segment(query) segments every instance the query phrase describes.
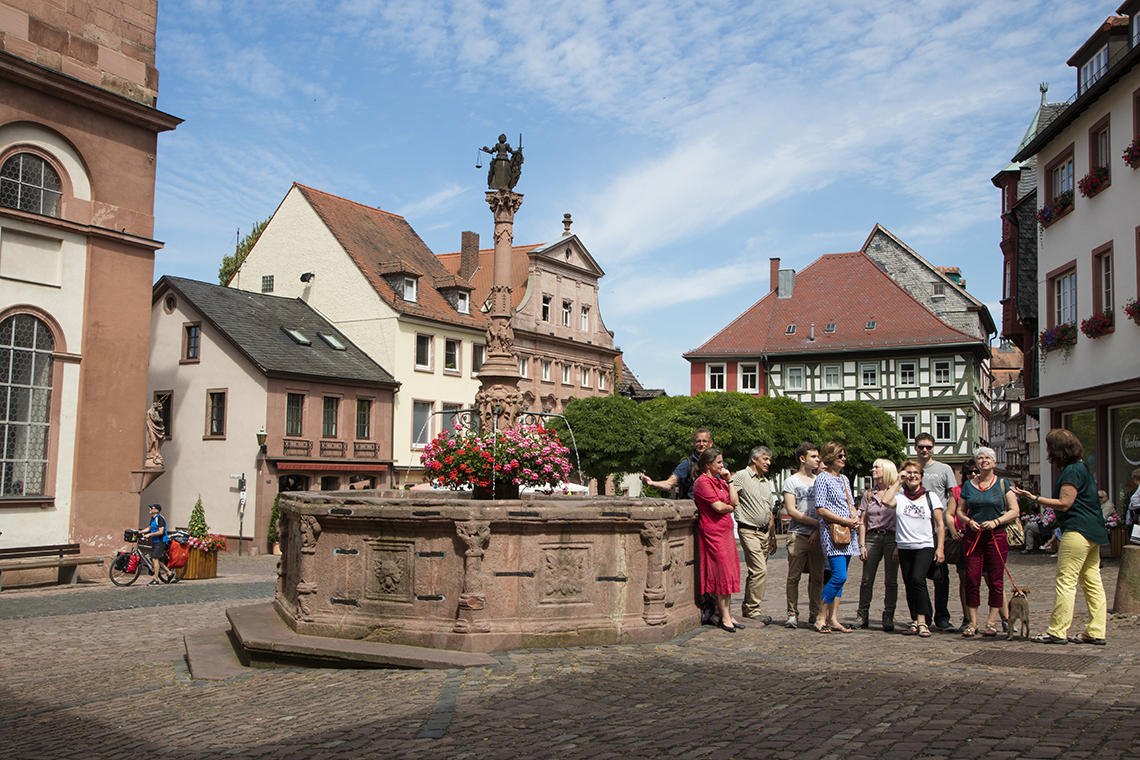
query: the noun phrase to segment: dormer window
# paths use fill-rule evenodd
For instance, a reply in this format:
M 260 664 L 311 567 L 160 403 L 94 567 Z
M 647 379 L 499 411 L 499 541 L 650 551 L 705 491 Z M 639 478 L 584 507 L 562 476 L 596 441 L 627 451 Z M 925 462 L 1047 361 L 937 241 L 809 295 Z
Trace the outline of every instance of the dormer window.
M 413 303 L 417 301 L 417 282 L 416 278 L 410 277 L 403 277 L 403 300 Z
M 873 330 L 876 328 L 877 324 L 876 320 L 867 320 L 865 327 L 866 330 Z
M 794 335 L 796 331 L 796 325 L 792 324 L 787 326 L 785 335 Z
M 457 295 L 457 312 L 464 314 L 470 314 L 470 294 L 464 291 L 459 291 Z
M 825 328 L 825 333 L 832 333 L 836 331 L 836 323 L 826 323 Z
M 1106 44 L 1087 62 L 1081 66 L 1079 74 L 1078 93 L 1079 94 L 1084 92 L 1107 71 L 1108 65 L 1108 45 Z

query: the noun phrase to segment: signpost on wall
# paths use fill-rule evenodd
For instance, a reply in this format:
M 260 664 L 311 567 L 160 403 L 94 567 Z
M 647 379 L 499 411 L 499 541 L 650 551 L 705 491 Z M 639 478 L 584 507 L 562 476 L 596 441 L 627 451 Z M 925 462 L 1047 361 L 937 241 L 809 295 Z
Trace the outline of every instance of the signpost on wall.
M 244 473 L 239 474 L 241 475 L 231 474 L 229 478 L 238 480 L 239 498 L 239 557 L 243 552 L 243 530 L 244 514 L 246 502 L 246 481 Z

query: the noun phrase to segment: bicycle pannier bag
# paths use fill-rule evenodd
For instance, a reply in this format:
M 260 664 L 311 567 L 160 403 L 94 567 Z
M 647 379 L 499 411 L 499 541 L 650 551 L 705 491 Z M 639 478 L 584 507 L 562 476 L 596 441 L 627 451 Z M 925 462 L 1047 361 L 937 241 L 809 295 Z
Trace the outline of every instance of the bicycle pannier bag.
M 188 559 L 189 551 L 188 547 L 179 541 L 175 540 L 170 542 L 166 564 L 168 568 L 175 569 L 180 568 L 186 565 Z

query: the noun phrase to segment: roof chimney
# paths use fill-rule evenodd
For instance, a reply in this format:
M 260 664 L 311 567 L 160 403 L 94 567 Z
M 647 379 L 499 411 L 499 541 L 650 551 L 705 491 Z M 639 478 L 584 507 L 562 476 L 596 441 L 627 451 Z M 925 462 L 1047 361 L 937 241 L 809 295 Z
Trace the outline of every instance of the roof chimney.
M 573 222 L 572 218 L 570 213 L 565 213 L 562 221 L 564 228 L 563 236 L 567 236 L 571 235 L 570 228 Z
M 461 253 L 459 275 L 461 279 L 469 282 L 478 268 L 479 264 L 479 234 L 471 231 L 463 231 L 461 235 Z
M 776 291 L 778 287 L 778 275 L 780 267 L 780 258 L 770 258 L 770 291 Z

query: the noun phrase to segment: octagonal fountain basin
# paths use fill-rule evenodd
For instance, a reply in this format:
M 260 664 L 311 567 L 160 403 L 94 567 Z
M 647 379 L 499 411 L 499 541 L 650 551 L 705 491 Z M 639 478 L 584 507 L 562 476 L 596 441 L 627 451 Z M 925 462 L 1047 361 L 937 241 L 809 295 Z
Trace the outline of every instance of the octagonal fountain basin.
M 693 502 L 651 499 L 527 495 L 520 499 L 477 502 L 460 493 L 441 491 L 284 492 L 279 505 L 281 553 L 274 606 L 281 619 L 298 634 L 472 652 L 607 644 L 663 642 L 700 625 L 697 597 L 696 510 Z

